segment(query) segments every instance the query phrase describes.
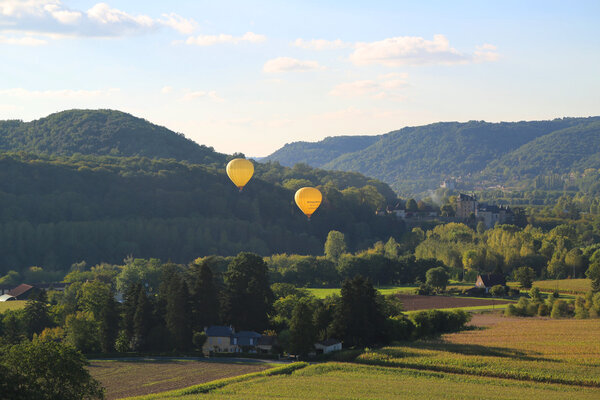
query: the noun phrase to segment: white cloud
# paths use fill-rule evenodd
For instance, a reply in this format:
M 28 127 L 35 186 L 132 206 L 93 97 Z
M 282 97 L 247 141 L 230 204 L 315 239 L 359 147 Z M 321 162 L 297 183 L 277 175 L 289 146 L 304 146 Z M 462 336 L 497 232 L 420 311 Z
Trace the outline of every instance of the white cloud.
M 37 46 L 46 44 L 47 42 L 46 40 L 33 37 L 29 36 L 15 37 L 7 37 L 0 34 L 0 44 L 18 45 L 25 46 Z
M 433 40 L 427 40 L 421 37 L 413 37 L 409 36 L 388 38 L 380 41 L 372 42 L 360 42 L 356 44 L 355 49 L 349 59 L 357 65 L 378 64 L 394 67 L 408 65 L 439 64 L 455 64 L 468 62 L 470 57 L 463 54 L 451 47 L 447 38 L 443 35 L 434 35 Z
M 13 97 L 23 99 L 71 99 L 92 98 L 111 95 L 120 91 L 120 89 L 116 88 L 93 90 L 74 90 L 70 89 L 54 90 L 30 90 L 22 88 L 12 88 L 8 89 L 0 89 L 0 96 Z
M 403 99 L 399 91 L 407 86 L 406 74 L 393 73 L 379 76 L 377 80 L 364 80 L 342 83 L 334 87 L 329 93 L 331 96 L 348 97 L 357 97 L 366 96 L 377 99 L 384 98 L 390 98 Z
M 302 71 L 318 69 L 323 68 L 315 61 L 305 61 L 292 58 L 288 57 L 280 57 L 273 59 L 269 60 L 265 63 L 263 67 L 263 71 L 267 73 L 274 73 L 296 71 Z
M 344 42 L 339 39 L 331 41 L 323 39 L 314 39 L 309 41 L 299 38 L 292 42 L 293 47 L 294 46 L 306 49 L 315 50 L 326 50 L 353 47 L 353 43 Z
M 206 98 L 215 102 L 224 102 L 225 100 L 219 96 L 218 95 L 215 91 L 190 91 L 188 90 L 182 98 L 182 99 L 186 101 L 190 101 L 195 100 L 201 98 Z
M 477 46 L 472 59 L 476 62 L 484 62 L 489 61 L 491 62 L 499 60 L 499 53 L 496 51 L 497 47 L 493 45 L 489 44 L 484 44 L 480 46 Z
M 174 13 L 162 14 L 162 18 L 155 18 L 145 15 L 134 15 L 112 7 L 105 3 L 101 2 L 94 5 L 86 11 L 70 9 L 59 0 L 0 0 L 0 32 L 22 33 L 29 34 L 34 33 L 38 35 L 53 39 L 67 37 L 116 37 L 148 33 L 164 27 L 168 27 L 184 34 L 190 34 L 197 28 L 197 23 L 192 19 L 187 19 Z
M 258 34 L 251 32 L 247 32 L 243 35 L 238 37 L 226 34 L 212 35 L 201 35 L 188 37 L 185 43 L 189 45 L 208 46 L 219 44 L 227 43 L 232 44 L 238 44 L 241 42 L 257 43 L 266 41 L 266 36 Z

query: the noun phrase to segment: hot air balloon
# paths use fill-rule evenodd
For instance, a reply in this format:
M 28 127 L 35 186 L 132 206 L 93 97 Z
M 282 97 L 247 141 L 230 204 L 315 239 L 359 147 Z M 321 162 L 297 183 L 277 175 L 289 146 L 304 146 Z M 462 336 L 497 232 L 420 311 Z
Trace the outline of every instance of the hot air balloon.
M 239 189 L 241 191 L 251 178 L 254 172 L 254 168 L 253 163 L 245 159 L 237 158 L 232 160 L 227 164 L 226 169 L 227 174 L 231 180 Z
M 295 201 L 298 206 L 305 215 L 310 219 L 311 216 L 319 206 L 322 200 L 322 196 L 321 192 L 317 189 L 312 187 L 304 187 L 295 192 Z

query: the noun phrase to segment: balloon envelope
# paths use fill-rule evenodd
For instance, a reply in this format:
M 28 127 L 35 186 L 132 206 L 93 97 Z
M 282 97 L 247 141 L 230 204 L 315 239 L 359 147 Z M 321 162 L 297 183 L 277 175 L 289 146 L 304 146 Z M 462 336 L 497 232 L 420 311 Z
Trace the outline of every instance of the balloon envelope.
M 295 201 L 298 206 L 305 215 L 310 219 L 311 216 L 319 206 L 322 200 L 322 196 L 321 192 L 317 189 L 312 187 L 305 187 L 298 190 L 295 194 Z
M 237 158 L 230 161 L 227 165 L 226 170 L 227 174 L 231 180 L 241 191 L 243 188 L 251 178 L 254 172 L 254 168 L 253 163 L 245 159 Z

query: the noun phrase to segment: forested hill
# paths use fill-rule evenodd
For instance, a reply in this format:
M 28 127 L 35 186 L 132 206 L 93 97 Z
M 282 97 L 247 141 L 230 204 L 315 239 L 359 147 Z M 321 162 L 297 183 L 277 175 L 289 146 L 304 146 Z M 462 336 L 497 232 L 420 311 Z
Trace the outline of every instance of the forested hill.
M 287 145 L 260 161 L 278 161 L 283 165 L 291 167 L 297 163 L 305 163 L 314 167 L 320 167 L 326 164 L 332 160 L 346 153 L 352 153 L 364 149 L 379 140 L 381 136 L 341 136 L 337 137 L 328 137 L 319 142 L 295 142 Z
M 31 153 L 63 155 L 71 155 L 77 153 L 88 155 L 138 156 L 152 158 L 171 158 L 199 164 L 222 164 L 227 156 L 216 152 L 211 148 L 196 143 L 170 130 L 123 112 L 112 110 L 69 110 L 49 115 L 44 118 L 28 122 L 14 120 L 0 121 L 0 151 L 23 151 Z
M 334 138 L 329 138 L 321 142 L 303 145 L 293 144 L 287 147 L 295 145 L 293 162 L 300 161 L 309 163 L 314 154 L 320 154 L 319 163 L 323 168 L 357 172 L 383 180 L 399 193 L 412 194 L 438 187 L 441 180 L 454 176 L 473 179 L 490 165 L 494 165 L 495 169 L 486 171 L 491 175 L 498 174 L 500 159 L 505 158 L 511 168 L 501 172 L 502 179 L 510 180 L 513 176 L 506 176 L 503 172 L 535 170 L 539 159 L 549 159 L 546 152 L 551 148 L 554 156 L 561 155 L 560 168 L 565 168 L 564 173 L 569 172 L 569 168 L 584 168 L 599 156 L 589 153 L 584 160 L 576 160 L 580 145 L 585 145 L 588 136 L 598 141 L 597 126 L 600 117 L 585 118 L 567 118 L 544 121 L 489 123 L 481 121 L 437 123 L 418 127 L 408 127 L 379 136 L 374 136 L 375 140 L 372 144 L 361 149 L 340 154 L 332 152 L 329 162 L 324 160 L 323 151 Z M 284 147 L 266 159 L 277 159 L 284 164 L 293 159 L 283 157 L 288 153 Z M 572 128 L 571 135 L 552 133 Z M 338 137 L 342 144 L 349 137 Z M 527 152 L 527 157 L 519 157 L 520 152 Z M 530 147 L 522 147 L 531 142 Z M 593 145 L 588 151 L 594 151 Z M 573 140 L 562 140 L 567 137 Z

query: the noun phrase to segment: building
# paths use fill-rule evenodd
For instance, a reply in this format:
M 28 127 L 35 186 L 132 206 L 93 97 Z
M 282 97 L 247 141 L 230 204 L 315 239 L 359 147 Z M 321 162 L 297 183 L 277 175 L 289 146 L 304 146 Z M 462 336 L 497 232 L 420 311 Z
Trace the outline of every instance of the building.
M 258 340 L 256 347 L 258 352 L 264 354 L 273 353 L 274 347 L 275 349 L 278 345 L 278 341 L 276 336 L 270 336 L 262 335 Z
M 234 335 L 235 331 L 232 327 L 226 326 L 212 326 L 205 328 L 205 332 L 207 339 L 202 348 L 203 352 L 207 354 L 211 352 L 237 352 L 237 340 L 234 340 Z
M 342 344 L 339 340 L 335 339 L 328 339 L 314 344 L 317 354 L 327 354 L 336 351 L 342 350 Z
M 251 331 L 241 331 L 234 335 L 234 341 L 240 350 L 244 352 L 256 352 L 256 347 L 261 336 L 259 333 Z
M 9 295 L 14 297 L 18 300 L 26 300 L 30 297 L 39 294 L 43 289 L 31 285 L 25 284 L 21 284 L 16 287 L 8 292 Z
M 492 287 L 497 285 L 506 286 L 506 281 L 505 277 L 501 274 L 495 274 L 489 273 L 482 275 L 478 275 L 475 285 L 478 288 L 485 289 L 486 293 L 489 293 L 489 291 Z
M 499 206 L 483 204 L 479 204 L 477 208 L 476 216 L 478 220 L 483 222 L 488 229 L 493 227 L 497 224 L 502 224 L 510 222 L 512 218 L 512 212 L 508 206 Z
M 478 202 L 477 201 L 476 196 L 472 196 L 460 193 L 456 199 L 456 217 L 462 220 L 467 219 L 472 215 L 476 215 Z
M 8 294 L 3 294 L 1 295 L 0 296 L 0 302 L 11 301 L 17 300 L 16 299 L 15 297 Z

